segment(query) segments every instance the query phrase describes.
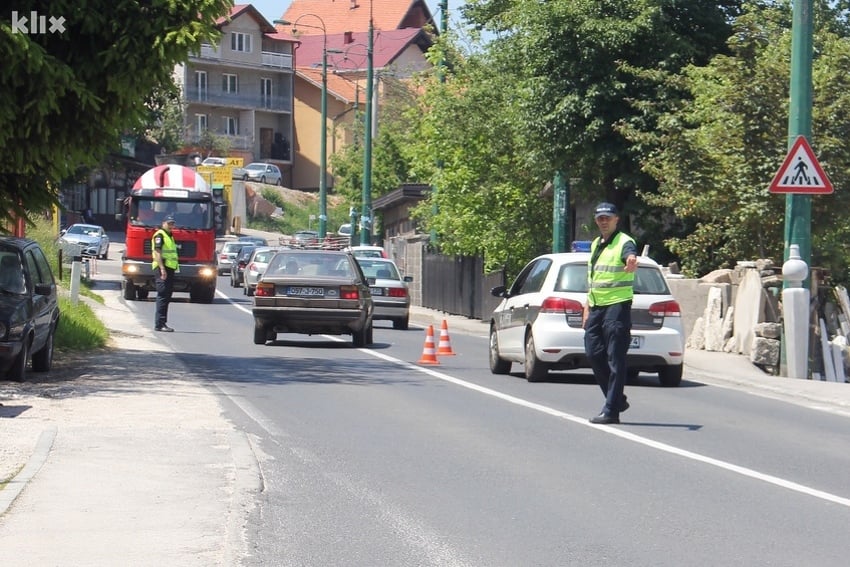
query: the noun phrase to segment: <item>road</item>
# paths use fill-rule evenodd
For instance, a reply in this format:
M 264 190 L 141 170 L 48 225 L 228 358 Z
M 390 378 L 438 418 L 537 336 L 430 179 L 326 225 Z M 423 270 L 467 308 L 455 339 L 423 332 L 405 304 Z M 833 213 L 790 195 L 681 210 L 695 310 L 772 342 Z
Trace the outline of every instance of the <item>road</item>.
M 599 427 L 586 422 L 602 405 L 601 393 L 587 372 L 554 374 L 549 382 L 529 385 L 520 375 L 494 376 L 488 370 L 486 337 L 452 332 L 453 357 L 441 357 L 439 366 L 418 366 L 425 336 L 420 327 L 401 332 L 377 321 L 374 346 L 354 350 L 348 337 L 281 335 L 274 345 L 253 345 L 250 301 L 223 276 L 213 305 L 190 304 L 178 293 L 168 321 L 178 332 L 159 336 L 199 378 L 219 393 L 228 418 L 250 434 L 260 461 L 264 487 L 248 529 L 253 555 L 244 559 L 244 565 L 393 566 L 668 565 L 846 565 L 850 505 L 850 430 L 847 417 L 684 379 L 682 388 L 660 388 L 653 376 L 642 376 L 640 385 L 627 388 L 632 407 L 618 427 Z M 154 302 L 131 302 L 142 325 L 152 322 Z

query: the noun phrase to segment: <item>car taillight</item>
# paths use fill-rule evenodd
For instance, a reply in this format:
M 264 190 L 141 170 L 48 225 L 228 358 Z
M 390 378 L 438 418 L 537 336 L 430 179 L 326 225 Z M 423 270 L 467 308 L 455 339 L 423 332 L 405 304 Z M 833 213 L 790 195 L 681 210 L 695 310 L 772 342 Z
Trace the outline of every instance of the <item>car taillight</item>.
M 359 299 L 359 289 L 355 286 L 340 286 L 340 298 L 349 300 L 352 299 Z
M 222 253 L 221 255 L 220 253 L 220 259 L 224 260 L 228 259 L 228 255 L 226 253 Z
M 582 304 L 578 301 L 571 299 L 559 297 L 548 297 L 543 302 L 540 309 L 540 313 L 563 313 L 567 315 L 573 315 L 582 314 L 584 308 Z
M 406 288 L 388 288 L 388 297 L 407 297 L 408 294 Z
M 255 263 L 252 262 L 252 263 L 248 265 L 246 269 L 249 271 L 257 271 Z
M 273 283 L 269 283 L 259 282 L 255 291 L 255 296 L 267 297 L 271 297 L 275 295 L 275 287 Z
M 648 310 L 649 314 L 654 317 L 681 317 L 681 311 L 678 302 L 673 300 L 666 301 L 655 303 L 650 306 Z

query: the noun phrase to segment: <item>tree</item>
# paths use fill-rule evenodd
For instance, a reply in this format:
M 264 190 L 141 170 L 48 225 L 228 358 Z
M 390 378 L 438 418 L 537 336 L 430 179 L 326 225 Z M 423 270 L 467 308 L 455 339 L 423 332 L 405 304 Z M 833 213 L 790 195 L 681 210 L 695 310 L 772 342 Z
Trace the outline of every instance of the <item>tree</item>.
M 708 65 L 688 67 L 681 76 L 669 78 L 690 93 L 690 101 L 663 112 L 655 131 L 627 133 L 636 143 L 649 148 L 644 161 L 645 170 L 660 182 L 657 194 L 643 194 L 650 206 L 676 220 L 681 231 L 666 242 L 681 259 L 685 272 L 697 276 L 719 267 L 730 267 L 740 259 L 771 258 L 780 263 L 783 257 L 783 228 L 785 197 L 768 193 L 768 186 L 786 154 L 790 66 L 791 14 L 788 5 L 768 6 L 753 5 L 736 21 L 730 41 L 730 55 L 715 57 Z M 850 145 L 845 129 L 850 120 L 850 81 L 844 71 L 850 61 L 850 41 L 846 36 L 846 26 L 838 26 L 824 3 L 818 6 L 813 67 L 813 147 L 836 188 L 846 186 L 850 179 Z M 832 195 L 812 196 L 812 259 L 815 265 L 828 268 L 837 281 L 848 280 L 846 246 L 850 233 L 845 213 L 850 207 L 850 195 L 840 190 Z
M 148 111 L 146 104 L 157 87 L 169 84 L 173 67 L 206 42 L 217 41 L 216 19 L 228 13 L 231 0 L 154 0 L 147 2 L 124 0 L 93 0 L 81 8 L 75 0 L 22 0 L 0 15 L 0 52 L 3 58 L 0 74 L 0 152 L 4 157 L 0 166 L 0 217 L 5 221 L 43 210 L 57 202 L 58 183 L 81 167 L 94 165 L 119 143 L 121 133 L 140 127 Z M 29 21 L 33 12 L 46 18 L 45 34 Z

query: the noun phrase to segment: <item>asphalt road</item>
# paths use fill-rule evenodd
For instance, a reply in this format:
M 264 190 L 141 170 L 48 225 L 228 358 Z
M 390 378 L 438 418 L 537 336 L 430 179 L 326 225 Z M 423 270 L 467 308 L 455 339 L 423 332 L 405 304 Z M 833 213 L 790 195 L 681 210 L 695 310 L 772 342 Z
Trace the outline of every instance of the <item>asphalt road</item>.
M 850 430 L 847 417 L 705 384 L 686 374 L 681 388 L 663 389 L 649 375 L 627 390 L 632 407 L 617 427 L 591 426 L 586 420 L 602 406 L 601 394 L 588 372 L 554 374 L 549 382 L 529 385 L 520 375 L 494 376 L 488 370 L 486 337 L 452 332 L 453 357 L 441 357 L 439 366 L 418 366 L 425 335 L 420 327 L 398 332 L 382 321 L 376 324 L 374 346 L 354 350 L 348 337 L 281 335 L 274 345 L 253 345 L 250 301 L 223 276 L 213 305 L 190 304 L 178 293 L 168 321 L 178 332 L 159 336 L 219 397 L 229 419 L 248 433 L 261 460 L 263 487 L 247 530 L 253 552 L 243 565 L 436 565 L 524 566 L 529 565 L 846 565 L 846 532 L 850 521 Z M 144 325 L 153 320 L 153 300 L 129 304 Z

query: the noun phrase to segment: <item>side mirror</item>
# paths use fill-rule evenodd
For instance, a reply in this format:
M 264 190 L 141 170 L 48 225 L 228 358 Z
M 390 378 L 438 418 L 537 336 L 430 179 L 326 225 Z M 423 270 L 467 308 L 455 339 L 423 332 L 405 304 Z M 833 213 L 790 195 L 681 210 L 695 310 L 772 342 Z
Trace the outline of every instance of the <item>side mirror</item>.
M 507 297 L 507 293 L 506 286 L 502 285 L 494 287 L 491 290 L 491 295 L 495 296 L 496 297 Z
M 409 283 L 413 282 L 414 279 L 413 276 L 404 276 L 403 279 L 403 281 Z
M 366 279 L 369 286 L 375 285 L 376 281 L 376 278 L 374 277 L 367 277 Z

